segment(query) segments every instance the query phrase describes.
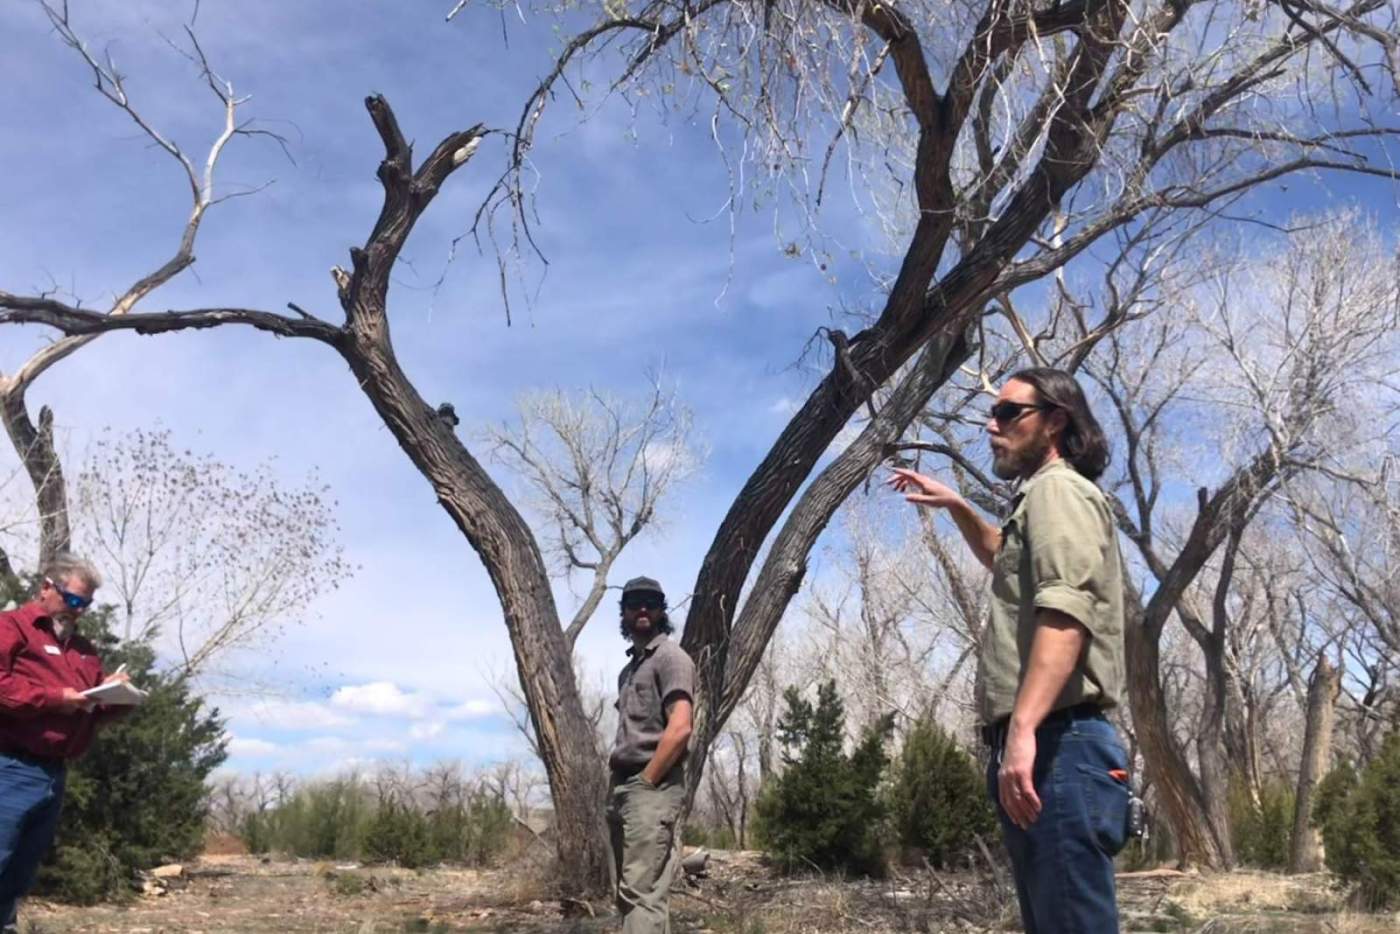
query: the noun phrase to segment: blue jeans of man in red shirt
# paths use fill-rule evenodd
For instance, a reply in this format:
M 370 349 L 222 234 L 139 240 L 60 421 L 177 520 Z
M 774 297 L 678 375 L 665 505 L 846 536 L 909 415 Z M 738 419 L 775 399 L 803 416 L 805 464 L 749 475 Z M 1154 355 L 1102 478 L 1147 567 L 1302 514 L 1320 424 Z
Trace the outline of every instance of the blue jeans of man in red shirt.
M 15 925 L 17 901 L 32 887 L 40 864 L 52 842 L 60 814 L 67 769 L 60 760 L 48 763 L 0 754 L 0 867 L 0 924 L 9 927 Z

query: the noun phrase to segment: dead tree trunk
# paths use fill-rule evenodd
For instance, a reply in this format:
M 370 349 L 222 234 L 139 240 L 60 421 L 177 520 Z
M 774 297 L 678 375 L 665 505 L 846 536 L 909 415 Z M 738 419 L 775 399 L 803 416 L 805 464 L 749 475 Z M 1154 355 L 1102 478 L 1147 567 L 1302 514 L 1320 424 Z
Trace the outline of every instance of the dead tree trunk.
M 57 555 L 70 550 L 71 542 L 66 485 L 60 460 L 54 447 L 52 411 L 46 406 L 41 408 L 37 430 L 30 419 L 25 400 L 24 386 L 16 386 L 0 395 L 0 415 L 12 443 L 34 486 L 40 526 L 39 568 L 43 568 Z
M 1295 823 L 1292 831 L 1288 869 L 1289 873 L 1316 872 L 1322 867 L 1322 847 L 1316 830 L 1311 823 L 1315 788 L 1329 767 L 1336 700 L 1340 690 L 1340 671 L 1320 655 L 1309 685 L 1304 742 L 1296 798 Z

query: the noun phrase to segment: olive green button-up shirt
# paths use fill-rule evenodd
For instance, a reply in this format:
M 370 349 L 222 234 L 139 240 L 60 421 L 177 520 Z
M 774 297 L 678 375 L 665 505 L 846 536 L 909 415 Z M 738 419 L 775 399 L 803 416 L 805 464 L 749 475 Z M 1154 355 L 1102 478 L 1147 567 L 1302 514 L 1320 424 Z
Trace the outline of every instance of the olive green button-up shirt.
M 1116 707 L 1122 697 L 1124 674 L 1123 567 L 1110 505 L 1102 490 L 1059 458 L 1044 466 L 1022 484 L 1002 532 L 1002 544 L 994 560 L 989 617 L 980 649 L 977 696 L 980 718 L 988 725 L 1010 716 L 1030 656 L 1038 609 L 1056 610 L 1080 622 L 1090 638 L 1081 659 L 1052 708 L 1059 709 L 1087 702 Z

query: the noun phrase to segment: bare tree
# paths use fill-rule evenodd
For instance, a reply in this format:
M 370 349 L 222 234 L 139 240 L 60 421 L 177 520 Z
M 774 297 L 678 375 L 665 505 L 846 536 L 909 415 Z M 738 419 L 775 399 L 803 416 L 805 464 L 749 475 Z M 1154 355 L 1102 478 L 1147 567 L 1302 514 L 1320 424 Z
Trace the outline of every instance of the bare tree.
M 158 429 L 103 436 L 93 445 L 73 482 L 71 520 L 85 551 L 101 561 L 119 610 L 119 634 L 126 639 L 152 639 L 169 651 L 182 678 L 206 674 L 224 658 L 255 642 L 264 648 L 320 595 L 336 588 L 351 573 L 336 539 L 337 529 L 326 489 L 312 481 L 298 489 L 280 484 L 267 465 L 241 472 L 212 458 L 175 449 L 169 431 Z
M 1302 535 L 1310 573 L 1318 585 L 1310 595 L 1314 602 L 1310 612 L 1329 644 L 1336 645 L 1341 661 L 1341 700 L 1353 738 L 1364 758 L 1369 758 L 1400 706 L 1400 597 L 1396 565 L 1400 550 L 1400 486 L 1393 477 L 1394 452 L 1378 454 L 1372 445 L 1357 445 L 1349 450 L 1350 472 L 1295 484 L 1288 492 L 1294 519 Z M 1393 446 L 1389 431 L 1371 433 Z
M 197 68 L 201 79 L 217 100 L 223 123 L 200 166 L 178 143 L 152 125 L 130 99 L 123 76 L 110 56 L 100 61 L 72 28 L 66 0 L 57 6 L 40 3 L 60 40 L 79 56 L 90 73 L 97 92 L 133 121 L 153 146 L 177 162 L 189 187 L 191 209 L 172 257 L 119 292 L 104 313 L 115 319 L 128 314 L 153 292 L 194 264 L 196 239 L 207 212 L 222 201 L 253 193 L 263 187 L 216 193 L 216 168 L 227 146 L 237 137 L 263 136 L 285 145 L 280 136 L 239 117 L 239 108 L 251 98 L 237 95 L 232 84 L 213 72 L 192 30 L 184 29 L 191 49 L 185 54 Z M 34 487 L 40 525 L 38 567 L 71 546 L 66 484 L 53 436 L 53 412 L 47 407 L 41 408 L 37 428 L 29 416 L 25 398 L 27 390 L 39 376 L 99 336 L 94 332 L 82 335 L 68 335 L 37 350 L 11 374 L 0 373 L 0 415 L 13 446 Z M 41 303 L 60 293 L 50 289 L 35 298 Z
M 1152 322 L 1146 335 L 1124 331 L 1110 337 L 1110 354 L 1089 369 L 1113 405 L 1125 442 L 1121 485 L 1127 501 L 1115 503 L 1120 526 L 1156 583 L 1150 597 L 1133 596 L 1127 637 L 1134 726 L 1177 835 L 1182 859 L 1226 866 L 1233 862 L 1224 803 L 1227 771 L 1224 735 L 1236 672 L 1226 667 L 1230 619 L 1226 599 L 1244 530 L 1284 482 L 1305 470 L 1327 469 L 1331 423 L 1391 365 L 1390 350 L 1398 309 L 1394 280 L 1374 238 L 1358 232 L 1353 218 L 1333 218 L 1277 255 L 1248 266 L 1226 268 L 1209 299 L 1182 298 L 1196 322 L 1194 330 L 1170 320 Z M 1197 748 L 1202 777 L 1198 782 L 1171 731 L 1163 694 L 1160 644 L 1164 627 L 1175 616 L 1200 647 L 1206 666 L 1207 695 Z M 1183 517 L 1183 529 L 1159 528 L 1158 519 L 1168 508 L 1163 460 L 1172 434 L 1185 418 L 1207 433 L 1218 485 L 1198 487 L 1195 516 Z M 1197 578 L 1221 546 L 1225 546 L 1210 612 L 1189 599 Z M 1233 301 L 1239 292 L 1251 295 L 1250 302 Z
M 577 398 L 561 391 L 531 395 L 519 400 L 519 424 L 488 428 L 485 439 L 499 463 L 526 482 L 543 527 L 552 531 L 542 546 L 558 560 L 560 571 L 567 576 L 579 571 L 588 577 L 587 592 L 564 631 L 571 648 L 603 599 L 614 562 L 632 540 L 659 521 L 658 508 L 673 486 L 690 476 L 703 463 L 705 448 L 692 437 L 692 413 L 655 380 L 643 404 L 631 405 L 596 391 Z
M 887 540 L 879 534 L 881 515 L 876 504 L 856 496 L 845 506 L 844 542 L 833 554 L 835 566 L 830 583 L 812 585 L 802 605 L 815 661 L 823 678 L 834 678 L 849 711 L 848 728 L 852 739 L 892 712 L 899 732 L 933 709 L 947 704 L 966 727 L 971 698 L 970 689 L 954 695 L 949 690 L 970 668 L 975 637 L 980 634 L 980 619 L 967 619 L 956 599 L 949 600 L 950 583 L 961 587 L 966 568 L 954 560 L 931 530 L 898 527 Z M 945 552 L 956 576 L 951 578 L 938 564 L 930 575 L 926 545 Z M 968 594 L 969 612 L 977 612 L 983 605 L 979 595 Z
M 1253 4 L 1134 0 L 1071 0 L 1042 9 L 1002 0 L 954 5 L 706 1 L 695 7 L 652 1 L 635 14 L 614 15 L 567 43 L 561 61 L 526 103 L 498 194 L 522 225 L 529 216 L 520 179 L 544 105 L 574 58 L 621 35 L 629 42 L 622 86 L 686 75 L 750 136 L 749 152 L 777 167 L 778 178 L 800 178 L 810 158 L 803 144 L 818 127 L 834 133 L 867 165 L 889 165 L 888 181 L 913 194 L 918 214 L 890 228 L 905 244 L 873 322 L 854 336 L 831 330 L 832 364 L 734 499 L 700 568 L 682 642 L 700 666 L 700 689 L 690 782 L 699 783 L 706 750 L 723 730 L 805 572 L 807 555 L 831 517 L 973 349 L 968 334 L 991 300 L 1049 275 L 1113 231 L 1178 223 L 1183 211 L 1218 210 L 1258 184 L 1304 170 L 1345 171 L 1392 179 L 1396 172 L 1373 164 L 1364 145 L 1384 148 L 1394 131 L 1326 108 L 1274 108 L 1273 96 L 1343 85 L 1372 98 L 1379 92 L 1353 62 L 1397 33 L 1392 10 L 1381 0 L 1365 0 L 1343 11 L 1306 0 L 1261 15 Z M 382 211 L 367 240 L 334 275 L 344 321 L 334 323 L 294 307 L 291 314 L 230 306 L 114 314 L 87 310 L 52 295 L 0 292 L 0 323 L 41 324 L 79 338 L 121 328 L 149 334 L 238 323 L 285 337 L 317 340 L 340 354 L 374 407 L 484 563 L 497 592 L 556 806 L 561 854 L 578 889 L 602 890 L 610 873 L 599 807 L 603 786 L 541 549 L 515 506 L 401 370 L 390 339 L 387 309 L 389 274 L 409 234 L 444 182 L 470 160 L 486 131 L 480 125 L 447 135 L 418 166 L 386 100 L 372 96 L 365 102 L 384 146 Z M 903 372 L 895 387 L 855 440 L 813 478 L 819 460 L 873 391 Z M 1209 509 L 1233 512 L 1234 490 Z M 1178 578 L 1160 586 L 1174 606 Z M 896 80 L 873 80 L 888 60 Z M 1218 541 L 1187 542 L 1208 556 Z

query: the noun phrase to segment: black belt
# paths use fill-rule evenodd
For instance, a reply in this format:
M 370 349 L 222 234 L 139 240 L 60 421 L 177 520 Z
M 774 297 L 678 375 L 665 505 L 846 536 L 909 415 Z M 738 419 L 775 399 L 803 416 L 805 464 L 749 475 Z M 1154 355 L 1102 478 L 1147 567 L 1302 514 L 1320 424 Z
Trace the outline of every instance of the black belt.
M 1073 706 L 1058 709 L 1046 715 L 1037 729 L 1081 720 L 1102 718 L 1104 708 L 1096 702 L 1084 702 Z M 993 723 L 981 727 L 981 737 L 984 744 L 995 749 L 1004 742 L 1010 719 L 1009 715 Z
M 47 768 L 62 767 L 65 763 L 65 759 L 61 757 L 54 757 L 39 755 L 17 747 L 0 746 L 0 754 L 19 761 Z

